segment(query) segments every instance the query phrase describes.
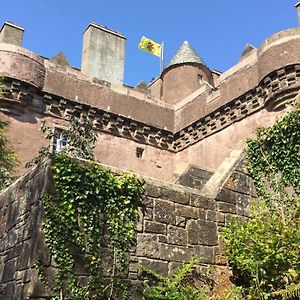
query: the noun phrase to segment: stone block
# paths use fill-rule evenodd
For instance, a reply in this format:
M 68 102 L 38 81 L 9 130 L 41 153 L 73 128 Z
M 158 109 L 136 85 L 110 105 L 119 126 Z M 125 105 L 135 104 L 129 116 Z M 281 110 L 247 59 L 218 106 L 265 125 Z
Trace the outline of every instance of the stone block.
M 190 205 L 196 207 L 200 208 L 213 210 L 216 208 L 216 204 L 214 200 L 206 197 L 192 194 L 190 196 Z
M 175 225 L 176 220 L 175 215 L 175 204 L 171 202 L 163 200 L 157 199 L 155 200 L 154 213 L 154 220 L 158 222 L 174 225 Z
M 157 235 L 153 234 L 137 234 L 137 246 L 136 255 L 142 257 L 155 258 L 159 258 L 159 245 L 160 245 L 157 241 Z
M 167 200 L 182 204 L 188 204 L 189 202 L 189 193 L 172 189 L 167 188 L 163 188 L 161 198 Z
M 15 279 L 16 273 L 16 263 L 17 259 L 15 258 L 11 260 L 10 260 L 5 263 L 2 275 L 1 282 L 3 283 L 11 281 Z
M 154 199 L 149 196 L 143 196 L 142 199 L 142 204 L 146 207 L 153 208 L 153 203 Z
M 183 246 L 187 244 L 187 231 L 184 229 L 174 226 L 169 226 L 168 229 L 168 243 L 171 244 L 179 245 Z
M 139 259 L 139 264 L 148 268 L 149 268 L 159 274 L 166 275 L 168 274 L 168 263 L 167 261 L 157 260 L 142 258 L 143 259 Z
M 17 284 L 15 285 L 14 298 L 12 299 L 25 299 L 28 297 L 26 297 L 28 290 L 28 286 L 30 285 L 26 284 L 21 283 L 23 284 Z
M 167 236 L 165 235 L 160 235 L 160 234 L 156 237 L 158 238 L 158 242 L 163 243 L 167 243 L 168 241 Z
M 158 223 L 159 222 L 147 221 L 147 219 L 144 223 L 144 232 L 147 233 L 151 233 L 166 234 L 166 224 Z
M 225 256 L 220 255 L 216 255 L 215 260 L 215 264 L 220 265 L 227 265 L 228 261 L 227 257 Z
M 199 258 L 200 262 L 200 263 L 207 264 L 214 264 L 215 259 L 214 254 L 213 247 L 203 246 L 196 246 L 195 249 L 195 256 Z
M 29 242 L 25 242 L 22 244 L 22 248 L 20 250 L 20 254 L 18 258 L 17 265 L 17 270 L 23 270 L 28 268 L 31 267 L 33 256 L 32 258 L 33 245 Z
M 236 212 L 236 205 L 230 203 L 220 202 L 218 204 L 218 209 L 220 212 L 229 213 L 235 214 Z
M 240 193 L 246 194 L 250 194 L 250 188 L 249 175 L 245 174 L 246 173 L 236 172 L 237 171 L 233 172 L 227 181 L 224 185 L 224 188 L 239 192 Z
M 225 214 L 221 212 L 217 212 L 217 222 L 220 223 L 225 223 Z
M 237 200 L 236 213 L 239 215 L 243 216 L 247 216 L 248 217 L 250 213 L 250 196 L 242 194 L 239 194 Z
M 189 261 L 195 254 L 194 249 L 192 248 L 179 246 L 163 244 L 160 244 L 160 259 L 170 261 L 176 261 L 180 262 L 185 261 Z
M 144 219 L 147 220 L 153 220 L 153 209 L 151 208 L 146 207 L 143 213 L 144 213 Z
M 217 193 L 216 200 L 219 201 L 225 202 L 227 203 L 236 204 L 238 194 L 234 191 L 228 189 L 222 188 L 218 194 Z
M 215 222 L 217 218 L 217 213 L 216 211 L 208 210 L 206 212 L 206 220 Z
M 3 284 L 0 291 L 1 293 L 0 295 L 2 300 L 9 299 L 17 299 L 14 297 L 15 287 L 15 283 L 13 282 L 9 282 L 11 283 Z
M 218 240 L 217 227 L 215 223 L 210 221 L 207 221 L 199 219 L 200 220 L 189 220 L 187 225 L 188 235 L 188 243 L 192 245 L 200 245 L 213 246 L 218 244 Z
M 162 193 L 161 188 L 161 187 L 156 186 L 150 183 L 146 183 L 144 187 L 145 189 L 145 195 L 148 196 L 155 198 L 160 198 Z
M 185 205 L 176 204 L 175 206 L 175 210 L 176 216 L 179 216 L 187 218 L 192 218 L 197 219 L 199 216 L 199 209 L 197 208 Z

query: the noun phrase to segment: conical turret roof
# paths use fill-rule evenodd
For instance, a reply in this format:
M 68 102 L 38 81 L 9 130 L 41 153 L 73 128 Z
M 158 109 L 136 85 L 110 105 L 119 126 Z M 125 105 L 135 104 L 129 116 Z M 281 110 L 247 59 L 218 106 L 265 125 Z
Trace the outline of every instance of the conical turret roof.
M 196 51 L 191 47 L 187 41 L 185 41 L 178 50 L 171 60 L 167 66 L 168 67 L 172 66 L 173 65 L 185 63 L 199 63 L 203 65 L 205 65 L 205 64 Z

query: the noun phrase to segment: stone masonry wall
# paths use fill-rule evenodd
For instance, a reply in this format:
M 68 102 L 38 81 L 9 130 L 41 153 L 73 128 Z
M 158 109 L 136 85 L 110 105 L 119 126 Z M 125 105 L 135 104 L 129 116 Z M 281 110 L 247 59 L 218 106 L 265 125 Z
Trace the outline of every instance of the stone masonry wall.
M 34 263 L 41 257 L 45 256 L 45 249 L 40 244 L 41 238 L 42 204 L 40 199 L 43 194 L 48 191 L 50 185 L 50 181 L 44 179 L 48 177 L 48 167 L 44 164 L 35 169 L 21 178 L 7 189 L 0 194 L 0 299 L 7 300 L 19 300 L 28 299 L 27 296 L 34 294 L 34 288 L 37 276 L 34 267 Z
M 141 299 L 141 283 L 138 273 L 138 265 L 143 264 L 162 274 L 166 274 L 173 271 L 194 256 L 201 258 L 201 266 L 205 269 L 209 266 L 213 266 L 216 282 L 229 284 L 229 273 L 226 259 L 219 234 L 231 216 L 237 214 L 243 216 L 248 216 L 248 203 L 254 195 L 251 188 L 251 183 L 243 165 L 239 164 L 215 199 L 210 199 L 200 195 L 202 190 L 173 184 L 164 184 L 158 181 L 146 179 L 144 197 L 137 229 L 136 245 L 131 249 L 128 277 L 132 285 L 130 292 L 130 299 Z M 42 220 L 42 197 L 45 192 L 53 193 L 53 184 L 51 174 L 48 170 L 47 164 L 43 164 L 23 177 L 0 195 L 0 299 L 49 299 L 50 290 L 39 280 L 34 266 L 37 261 L 41 262 L 45 268 L 48 278 L 53 280 L 55 272 L 55 263 L 52 259 L 46 246 L 41 228 Z M 182 178 L 182 182 L 198 183 L 190 178 L 201 174 L 210 175 L 204 171 L 194 169 L 186 174 L 189 180 Z M 87 274 L 82 267 L 83 263 L 78 256 L 76 272 L 84 281 Z

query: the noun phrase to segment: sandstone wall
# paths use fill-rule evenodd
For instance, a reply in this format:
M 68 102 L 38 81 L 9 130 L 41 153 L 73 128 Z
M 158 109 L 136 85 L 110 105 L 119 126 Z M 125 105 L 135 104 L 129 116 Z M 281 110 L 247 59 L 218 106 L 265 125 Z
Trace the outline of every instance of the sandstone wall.
M 48 173 L 48 165 L 43 164 L 21 178 L 7 189 L 0 194 L 0 299 L 7 300 L 20 300 L 27 299 L 28 295 L 35 295 L 37 277 L 34 265 L 37 260 L 44 258 L 44 262 L 47 263 L 45 257 L 47 257 L 47 249 L 41 245 L 42 239 L 41 225 L 42 219 L 42 205 L 41 198 L 43 194 L 50 191 L 51 183 Z
M 138 264 L 146 265 L 163 274 L 173 271 L 184 262 L 189 260 L 194 256 L 200 257 L 202 268 L 213 265 L 216 276 L 216 281 L 229 284 L 229 272 L 227 268 L 227 264 L 219 234 L 232 215 L 248 216 L 248 204 L 255 195 L 251 182 L 243 165 L 241 163 L 226 182 L 215 199 L 204 197 L 201 193 L 201 188 L 212 174 L 195 168 L 190 169 L 179 181 L 187 186 L 172 184 L 167 184 L 157 181 L 146 179 L 145 194 L 137 227 L 136 244 L 131 251 L 128 278 L 132 282 L 131 299 L 141 299 L 141 284 L 138 274 Z M 41 227 L 43 211 L 42 204 L 42 198 L 45 193 L 53 193 L 54 187 L 48 163 L 44 163 L 31 171 L 11 186 L 0 195 L 0 299 L 47 299 L 50 292 L 38 278 L 35 266 L 37 260 L 44 265 L 46 274 L 53 280 L 55 271 L 55 263 L 52 259 L 45 243 Z M 82 267 L 83 263 L 78 259 L 76 269 L 76 273 L 83 278 L 88 274 Z

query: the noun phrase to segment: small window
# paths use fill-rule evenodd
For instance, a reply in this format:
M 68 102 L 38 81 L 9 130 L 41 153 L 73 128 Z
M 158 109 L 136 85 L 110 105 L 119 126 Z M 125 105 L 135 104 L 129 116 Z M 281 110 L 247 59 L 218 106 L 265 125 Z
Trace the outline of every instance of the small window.
M 54 152 L 59 152 L 63 150 L 67 146 L 68 142 L 68 138 L 66 134 L 63 130 L 55 130 L 54 137 L 53 135 L 52 150 Z
M 136 157 L 139 158 L 143 158 L 144 149 L 139 147 L 137 147 L 136 150 Z

